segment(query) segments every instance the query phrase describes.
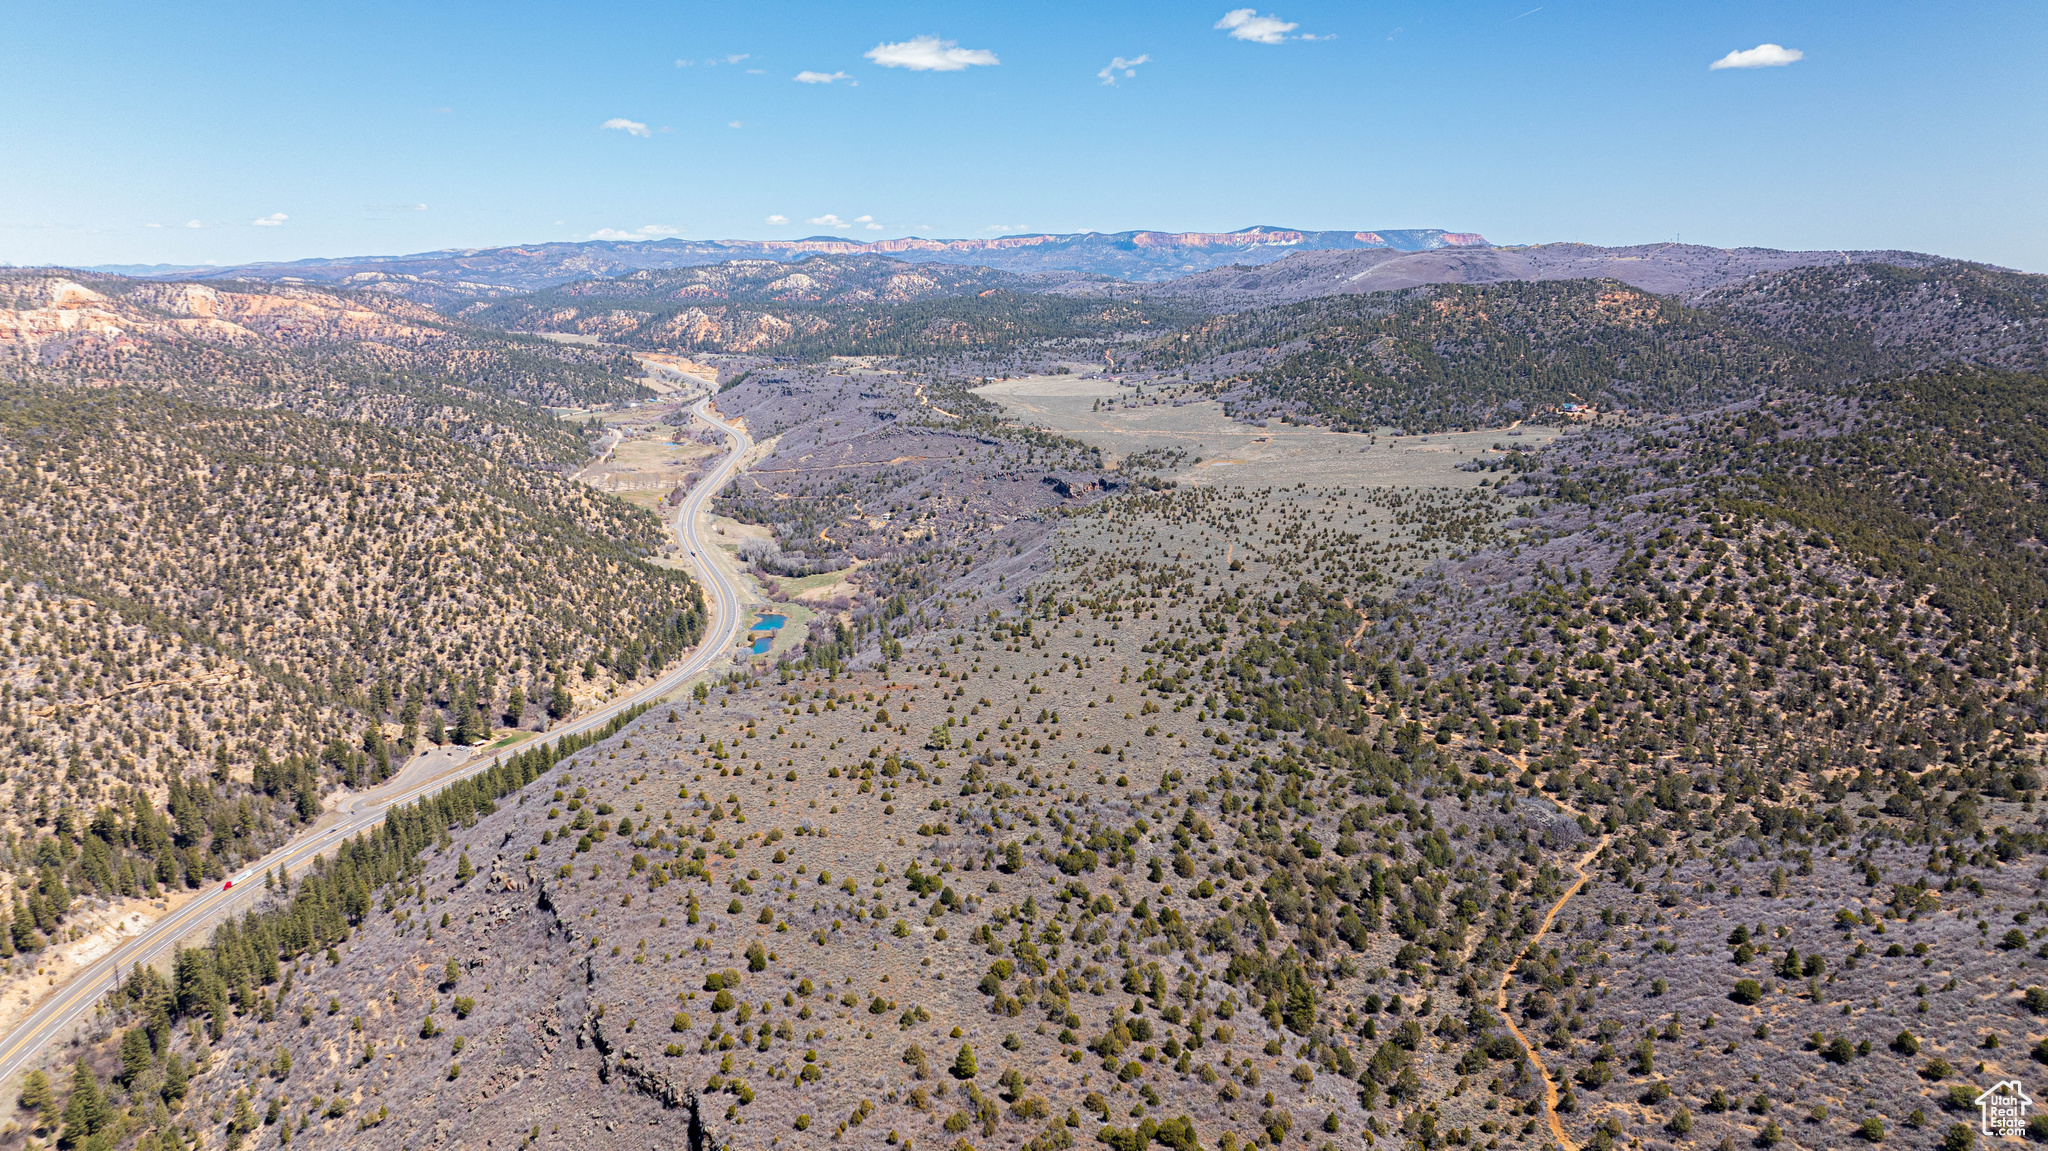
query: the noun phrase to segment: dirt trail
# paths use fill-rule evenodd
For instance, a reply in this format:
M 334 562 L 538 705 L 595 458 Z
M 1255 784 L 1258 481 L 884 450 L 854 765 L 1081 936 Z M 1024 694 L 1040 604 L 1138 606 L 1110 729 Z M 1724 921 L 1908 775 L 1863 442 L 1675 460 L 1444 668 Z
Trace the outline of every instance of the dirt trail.
M 1533 1066 L 1542 1078 L 1544 1089 L 1544 1114 L 1556 1145 L 1564 1151 L 1579 1151 L 1578 1146 L 1565 1133 L 1557 1111 L 1558 1092 L 1551 1075 L 1538 1053 L 1536 1046 L 1517 1027 L 1507 1009 L 1507 987 L 1519 963 L 1543 940 L 1566 904 L 1589 880 L 1588 866 L 1611 842 L 1612 832 L 1603 836 L 1572 865 L 1577 877 L 1551 907 L 1537 930 L 1505 969 L 1495 996 L 1495 1005 L 1504 1023 L 1522 1046 Z

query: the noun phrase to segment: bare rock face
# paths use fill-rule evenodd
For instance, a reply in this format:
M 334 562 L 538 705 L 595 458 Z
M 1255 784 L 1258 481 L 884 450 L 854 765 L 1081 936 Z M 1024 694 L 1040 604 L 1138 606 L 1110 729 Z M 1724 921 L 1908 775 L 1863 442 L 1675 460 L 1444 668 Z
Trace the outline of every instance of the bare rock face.
M 404 344 L 452 340 L 451 334 L 419 322 L 437 319 L 430 310 L 408 301 L 391 301 L 389 307 L 377 308 L 328 292 L 281 286 L 267 293 L 230 292 L 199 284 L 159 284 L 109 280 L 103 292 L 58 272 L 11 276 L 0 305 L 0 350 L 39 359 L 83 341 L 113 344 L 136 339 L 298 347 L 342 341 L 393 341 Z

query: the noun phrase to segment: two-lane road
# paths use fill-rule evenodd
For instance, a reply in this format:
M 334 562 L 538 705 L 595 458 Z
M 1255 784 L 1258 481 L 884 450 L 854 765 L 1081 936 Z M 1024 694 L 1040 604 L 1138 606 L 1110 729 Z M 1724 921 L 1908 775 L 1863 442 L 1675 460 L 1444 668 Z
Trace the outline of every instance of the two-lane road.
M 463 749 L 430 751 L 414 758 L 390 781 L 351 799 L 283 847 L 235 872 L 231 888 L 211 887 L 125 941 L 57 989 L 0 1042 L 0 1085 L 24 1071 L 48 1042 L 66 1033 L 134 964 L 154 962 L 180 940 L 225 912 L 242 910 L 262 895 L 261 876 L 281 866 L 289 875 L 338 843 L 379 824 L 390 807 L 409 803 L 456 780 L 487 770 L 516 749 L 462 755 Z M 729 661 L 734 640 L 745 630 L 738 589 L 700 534 L 706 503 L 742 468 L 753 443 L 742 427 L 719 420 L 708 397 L 694 406 L 695 414 L 726 434 L 731 442 L 727 456 L 689 492 L 673 527 L 704 589 L 710 616 L 701 644 L 682 663 L 647 687 L 548 730 L 541 741 L 599 729 L 622 710 L 668 697 L 695 676 Z

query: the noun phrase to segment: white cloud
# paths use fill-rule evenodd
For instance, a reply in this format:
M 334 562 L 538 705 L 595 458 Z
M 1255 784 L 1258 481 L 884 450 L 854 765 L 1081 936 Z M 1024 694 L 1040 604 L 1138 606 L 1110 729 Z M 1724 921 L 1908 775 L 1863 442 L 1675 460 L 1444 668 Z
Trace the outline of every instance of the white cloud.
M 723 58 L 726 64 L 736 64 L 750 58 L 750 54 L 729 54 Z
M 743 126 L 743 122 L 735 120 L 727 123 L 728 128 L 733 129 L 741 129 Z
M 1001 63 L 994 52 L 984 49 L 964 49 L 957 47 L 957 42 L 926 35 L 897 43 L 881 43 L 864 55 L 879 66 L 904 68 L 914 71 L 961 71 L 971 66 L 991 66 Z
M 186 222 L 183 227 L 189 229 L 198 229 L 203 227 L 202 222 L 197 219 L 193 219 Z
M 843 220 L 834 214 L 829 213 L 816 217 L 810 218 L 808 222 L 813 225 L 824 226 L 843 229 L 851 227 L 852 222 Z
M 1764 43 L 1752 49 L 1733 51 L 1710 64 L 1710 70 L 1735 69 L 1745 69 L 1786 66 L 1804 58 L 1803 50 L 1789 49 L 1773 43 Z
M 366 206 L 366 210 L 374 212 L 415 212 L 428 210 L 428 205 L 421 203 L 413 204 L 383 204 Z
M 145 228 L 159 229 L 163 227 L 160 223 L 149 223 L 143 226 L 147 227 Z
M 270 227 L 281 226 L 289 217 L 284 213 L 279 212 L 251 221 L 252 225 Z
M 1005 224 L 991 224 L 981 229 L 982 232 L 996 234 L 1020 233 L 1027 230 L 1025 225 Z
M 674 66 L 678 68 L 690 67 L 694 65 L 694 61 L 683 59 L 675 59 Z
M 1118 56 L 1096 74 L 1104 85 L 1115 85 L 1119 71 L 1126 78 L 1135 77 L 1137 67 L 1149 62 L 1149 54 L 1142 54 L 1135 58 L 1128 59 Z
M 865 230 L 875 231 L 876 230 L 884 230 L 884 226 L 874 221 L 874 218 L 870 215 L 863 215 L 855 218 L 854 223 L 858 223 L 863 225 Z
M 799 73 L 793 78 L 795 82 L 810 84 L 831 84 L 837 81 L 850 79 L 849 75 L 842 71 L 828 73 L 806 70 Z
M 642 240 L 679 234 L 679 229 L 673 226 L 657 224 L 648 224 L 631 231 L 609 228 L 601 229 L 591 234 L 589 238 L 595 240 Z
M 767 216 L 764 222 L 769 225 L 776 226 L 782 226 L 786 225 L 790 222 L 788 217 L 778 213 Z
M 620 130 L 634 136 L 643 137 L 651 137 L 652 133 L 645 123 L 637 122 L 624 118 L 615 117 L 606 121 L 600 127 L 604 129 Z
M 1219 30 L 1228 30 L 1230 38 L 1262 44 L 1278 45 L 1288 38 L 1286 34 L 1296 29 L 1299 24 L 1285 21 L 1273 15 L 1259 16 L 1254 8 L 1241 8 L 1226 13 L 1213 27 Z

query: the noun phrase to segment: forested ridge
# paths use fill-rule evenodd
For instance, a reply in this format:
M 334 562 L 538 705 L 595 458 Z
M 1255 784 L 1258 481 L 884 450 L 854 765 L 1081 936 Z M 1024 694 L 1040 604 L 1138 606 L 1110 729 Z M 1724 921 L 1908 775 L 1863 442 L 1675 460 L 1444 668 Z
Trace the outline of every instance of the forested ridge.
M 687 575 L 647 562 L 663 536 L 652 516 L 545 473 L 496 462 L 424 432 L 192 405 L 146 391 L 12 389 L 0 404 L 0 652 L 0 736 L 11 749 L 4 810 L 17 878 L 58 873 L 78 891 L 154 895 L 157 883 L 193 887 L 274 846 L 291 828 L 319 814 L 326 789 L 381 781 L 424 739 L 475 741 L 493 729 L 562 715 L 674 659 L 703 634 L 703 594 Z M 92 862 L 86 830 L 112 819 L 105 842 L 133 854 Z M 56 912 L 32 917 L 44 933 L 61 917 L 64 900 L 47 877 L 38 883 Z M 147 809 L 159 803 L 175 817 L 168 841 Z

